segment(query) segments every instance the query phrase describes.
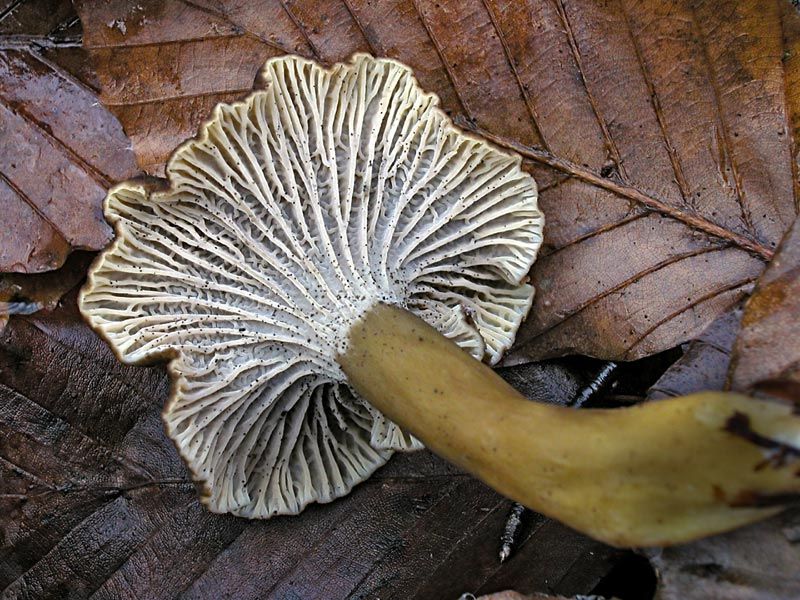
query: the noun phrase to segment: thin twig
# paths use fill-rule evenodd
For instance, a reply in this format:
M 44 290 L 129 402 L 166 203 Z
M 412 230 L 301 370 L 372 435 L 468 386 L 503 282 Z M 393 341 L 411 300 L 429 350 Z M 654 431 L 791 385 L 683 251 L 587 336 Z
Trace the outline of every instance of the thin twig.
M 611 361 L 607 361 L 600 369 L 597 374 L 579 393 L 574 400 L 571 405 L 576 408 L 580 408 L 586 402 L 596 397 L 609 386 L 613 383 L 614 374 L 618 367 L 618 363 Z
M 505 524 L 504 530 L 501 536 L 501 548 L 499 554 L 500 563 L 504 563 L 511 555 L 514 549 L 522 521 L 522 517 L 526 511 L 526 507 L 521 504 L 514 502 Z
M 753 239 L 726 229 L 698 215 L 689 213 L 681 208 L 649 195 L 632 186 L 604 177 L 595 171 L 554 155 L 544 150 L 532 147 L 502 136 L 498 136 L 479 127 L 466 119 L 457 117 L 455 119 L 458 126 L 482 136 L 497 145 L 514 151 L 529 160 L 547 166 L 642 205 L 649 209 L 684 223 L 690 227 L 729 242 L 767 261 L 772 259 L 774 251 Z
M 24 50 L 47 49 L 80 48 L 82 45 L 82 41 L 80 36 L 73 37 L 53 38 L 49 36 L 33 35 L 5 35 L 0 37 L 0 50 Z

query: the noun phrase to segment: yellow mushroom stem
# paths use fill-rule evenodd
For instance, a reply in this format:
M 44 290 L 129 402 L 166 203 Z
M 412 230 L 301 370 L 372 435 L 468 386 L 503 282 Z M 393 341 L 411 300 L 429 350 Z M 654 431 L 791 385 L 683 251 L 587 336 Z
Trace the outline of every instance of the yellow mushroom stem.
M 433 451 L 478 477 L 502 494 L 600 540 L 618 546 L 658 546 L 679 543 L 735 528 L 778 512 L 781 505 L 800 499 L 800 417 L 791 406 L 728 393 L 703 393 L 613 410 L 577 410 L 534 402 L 523 397 L 486 366 L 477 361 L 418 318 L 400 308 L 378 304 L 351 329 L 348 350 L 337 358 L 353 387 L 385 415 L 422 440 Z

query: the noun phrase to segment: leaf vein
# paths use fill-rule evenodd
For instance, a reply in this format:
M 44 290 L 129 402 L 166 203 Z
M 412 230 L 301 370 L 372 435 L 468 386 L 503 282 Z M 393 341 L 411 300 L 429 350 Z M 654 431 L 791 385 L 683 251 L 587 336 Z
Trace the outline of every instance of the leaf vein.
M 690 10 L 692 25 L 702 51 L 703 60 L 706 65 L 713 93 L 714 102 L 717 113 L 717 119 L 720 126 L 721 140 L 724 154 L 728 157 L 733 177 L 735 190 L 743 223 L 747 229 L 748 233 L 753 234 L 754 228 L 741 183 L 741 178 L 736 159 L 731 146 L 729 128 L 722 109 L 720 86 L 717 77 L 717 73 L 710 55 L 707 42 L 700 27 L 695 7 L 690 5 Z M 719 166 L 724 169 L 724 164 Z
M 634 34 L 628 13 L 623 2 L 619 1 L 619 9 L 625 23 L 626 30 L 633 46 L 639 68 L 648 90 L 651 104 L 655 113 L 661 135 L 667 151 L 678 187 L 684 202 L 690 202 L 690 192 L 677 151 L 672 144 L 667 132 L 666 119 L 648 67 L 643 55 L 640 43 Z
M 676 318 L 685 312 L 708 300 L 728 291 L 732 291 L 752 284 L 758 277 L 751 277 L 721 286 L 708 293 L 701 296 L 682 306 L 665 317 L 659 320 L 646 330 L 631 344 L 627 354 L 630 356 L 633 350 L 654 331 L 666 323 Z
M 456 83 L 455 77 L 450 66 L 445 58 L 443 51 L 439 42 L 433 34 L 428 23 L 419 6 L 419 0 L 412 0 L 415 10 L 422 25 L 425 30 L 428 37 L 433 45 L 439 59 L 442 64 L 449 81 L 460 104 L 467 118 L 474 121 L 474 114 L 470 109 L 466 101 L 463 97 Z
M 555 323 L 538 332 L 535 337 L 539 337 L 558 327 L 592 307 L 605 298 L 623 289 L 641 279 L 686 259 L 717 251 L 724 251 L 728 248 L 721 246 L 710 247 L 674 255 L 663 261 L 658 262 L 632 275 L 621 282 L 606 288 L 601 292 L 576 307 L 572 311 L 565 314 Z M 525 342 L 519 345 L 524 346 Z
M 289 18 L 298 30 L 310 48 L 315 59 L 322 61 L 321 54 L 319 50 L 312 40 L 307 30 L 292 12 L 284 0 L 279 0 L 279 4 Z
M 490 20 L 501 44 L 507 62 L 514 76 L 525 104 L 532 125 L 536 135 L 545 149 L 549 150 L 549 146 L 539 126 L 539 119 L 527 89 L 522 80 L 512 55 L 512 53 L 505 35 L 501 28 L 496 14 L 488 0 L 481 0 L 489 16 Z
M 342 1 L 350 16 L 358 28 L 371 53 L 375 56 L 377 56 L 384 53 L 376 48 L 366 31 L 356 13 L 352 8 L 350 0 L 342 0 Z
M 614 162 L 621 177 L 627 180 L 627 176 L 617 147 L 609 131 L 607 126 L 589 86 L 581 54 L 575 38 L 573 28 L 567 16 L 565 7 L 562 0 L 554 0 L 558 14 L 567 37 L 573 59 L 577 68 L 589 102 L 598 124 L 602 131 L 608 153 Z
M 16 111 L 12 107 L 12 103 L 0 92 L 0 105 L 11 113 L 17 116 L 25 122 L 28 126 L 37 131 L 45 138 L 51 141 L 56 147 L 61 149 L 68 157 L 72 162 L 76 164 L 94 180 L 101 188 L 105 189 L 110 186 L 110 181 L 103 173 L 87 162 L 70 147 L 48 130 L 22 106 L 16 106 Z
M 227 22 L 233 27 L 243 33 L 259 40 L 265 44 L 274 48 L 284 53 L 292 53 L 291 49 L 286 48 L 270 39 L 263 36 L 257 33 L 240 23 L 233 20 L 225 11 L 215 11 L 207 7 L 199 5 L 189 0 L 179 0 L 185 5 L 199 11 L 221 19 Z M 241 37 L 236 34 L 229 37 Z

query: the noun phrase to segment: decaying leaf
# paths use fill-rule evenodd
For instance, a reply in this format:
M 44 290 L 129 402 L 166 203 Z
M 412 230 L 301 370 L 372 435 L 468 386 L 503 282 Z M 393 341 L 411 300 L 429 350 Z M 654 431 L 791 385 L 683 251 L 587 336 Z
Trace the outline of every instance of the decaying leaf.
M 748 391 L 761 388 L 768 392 L 776 386 L 784 388 L 795 400 L 800 401 L 800 218 L 785 236 L 773 260 L 758 282 L 754 293 L 747 302 L 742 321 L 742 330 L 734 346 L 730 370 L 730 384 L 733 389 Z
M 32 3 L 13 3 L 0 21 L 0 205 L 2 209 L 2 226 L 0 230 L 0 272 L 35 273 L 59 268 L 73 249 L 98 250 L 111 238 L 111 230 L 104 220 L 101 207 L 106 188 L 116 180 L 132 176 L 137 170 L 128 141 L 116 119 L 99 102 L 94 91 L 53 61 L 46 49 L 60 33 L 49 17 L 66 13 L 61 4 L 49 11 L 44 4 L 27 10 Z M 57 30 L 42 37 L 17 35 L 16 27 L 30 27 L 36 14 L 46 18 L 36 26 L 53 25 Z
M 735 3 L 584 2 L 532 0 L 525 2 L 347 2 L 203 3 L 184 2 L 80 3 L 104 101 L 120 119 L 144 169 L 158 173 L 170 149 L 194 133 L 216 102 L 243 96 L 266 57 L 291 51 L 331 63 L 359 50 L 402 59 L 462 122 L 523 153 L 542 188 L 542 201 L 549 215 L 549 254 L 533 274 L 540 294 L 515 362 L 572 351 L 631 359 L 690 339 L 750 289 L 795 213 L 798 65 L 796 26 L 783 4 Z M 162 432 L 159 412 L 169 387 L 162 370 L 122 367 L 76 317 L 73 306 L 64 306 L 53 315 L 17 318 L 0 338 L 0 587 L 21 598 L 62 598 L 66 591 L 107 599 L 134 596 L 249 597 L 449 597 L 463 590 L 548 589 L 564 595 L 590 589 L 610 549 L 543 520 L 507 569 L 495 564 L 495 544 L 509 503 L 426 453 L 400 458 L 342 502 L 312 508 L 300 518 L 257 524 L 204 513 L 172 447 Z M 22 82 L 49 82 L 43 95 L 18 96 L 6 67 L 0 82 L 0 123 L 54 126 L 49 112 L 88 90 L 65 71 L 93 78 L 76 54 L 47 52 L 16 41 L 2 46 L 0 65 L 19 65 Z M 771 554 L 775 577 L 767 582 L 748 571 L 752 548 L 742 558 L 726 558 L 733 534 L 714 538 L 688 556 L 671 549 L 669 579 L 694 585 L 718 578 L 724 592 L 793 591 L 796 561 Z M 43 270 L 63 259 L 77 233 L 39 223 L 41 213 L 26 211 L 11 190 L 21 239 L 42 236 L 42 244 L 24 252 L 0 239 L 0 257 L 21 270 Z M 79 137 L 77 169 L 100 187 L 135 171 L 130 159 L 109 161 L 97 138 Z M 775 539 L 744 529 L 742 538 L 786 550 L 785 539 L 797 546 L 797 525 L 778 526 Z M 39 139 L 73 145 L 62 129 L 42 126 Z M 35 198 L 41 167 L 20 176 Z M 125 137 L 113 128 L 100 140 L 119 151 Z M 25 122 L 26 101 L 42 112 Z M 33 252 L 24 269 L 18 266 L 25 252 Z M 717 339 L 703 335 L 709 349 Z
M 537 300 L 510 363 L 570 352 L 630 360 L 674 346 L 697 335 L 717 316 L 748 292 L 797 212 L 794 198 L 796 90 L 795 32 L 789 2 L 633 2 L 606 3 L 559 0 L 438 2 L 419 0 L 312 2 L 223 2 L 210 6 L 177 1 L 133 4 L 119 0 L 102 4 L 78 2 L 87 47 L 94 58 L 104 103 L 117 115 L 131 139 L 141 168 L 159 174 L 171 149 L 193 133 L 215 104 L 245 95 L 259 67 L 270 55 L 297 53 L 331 63 L 360 50 L 393 57 L 411 65 L 423 88 L 439 93 L 443 106 L 466 125 L 523 154 L 540 185 L 542 206 L 549 217 L 546 235 L 550 250 L 533 269 Z
M 28 40 L 63 42 L 69 40 L 80 43 L 80 24 L 71 3 L 60 0 L 19 0 L 2 2 L 0 14 L 0 36 L 14 36 L 18 42 L 22 37 Z
M 683 357 L 672 366 L 649 391 L 648 397 L 654 399 L 724 387 L 728 373 L 759 373 L 758 377 L 767 377 L 798 358 L 797 336 L 790 333 L 796 322 L 788 320 L 798 293 L 782 295 L 797 282 L 782 276 L 797 268 L 796 241 L 798 228 L 796 224 L 783 241 L 775 259 L 759 281 L 754 294 L 744 310 L 737 306 L 719 318 L 696 340 L 691 343 Z M 658 574 L 658 600 L 681 600 L 685 598 L 714 599 L 721 598 L 757 600 L 768 599 L 793 600 L 800 595 L 800 513 L 794 510 L 738 531 L 663 550 L 650 550 L 647 554 Z M 770 303 L 763 290 L 773 291 L 778 301 Z M 732 350 L 737 362 L 731 365 Z M 776 326 L 785 330 L 776 332 Z

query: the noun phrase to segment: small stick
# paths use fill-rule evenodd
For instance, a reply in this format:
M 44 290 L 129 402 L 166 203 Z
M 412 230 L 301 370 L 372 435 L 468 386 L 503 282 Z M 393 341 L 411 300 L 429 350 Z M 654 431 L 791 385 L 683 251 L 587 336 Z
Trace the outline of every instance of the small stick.
M 613 383 L 613 376 L 619 365 L 616 362 L 610 361 L 603 365 L 593 380 L 583 387 L 571 405 L 575 408 L 580 408 L 586 402 L 596 397 L 601 392 Z
M 514 502 L 506 522 L 504 530 L 501 536 L 501 548 L 499 554 L 500 563 L 504 563 L 511 556 L 522 521 L 522 517 L 527 509 L 521 504 Z
M 609 361 L 603 365 L 593 380 L 581 389 L 571 404 L 575 408 L 579 408 L 586 402 L 596 397 L 613 383 L 614 376 L 619 366 L 617 362 Z M 503 563 L 510 558 L 514 550 L 524 514 L 527 509 L 522 505 L 515 502 L 512 506 L 500 539 L 501 545 L 499 555 L 500 563 Z

